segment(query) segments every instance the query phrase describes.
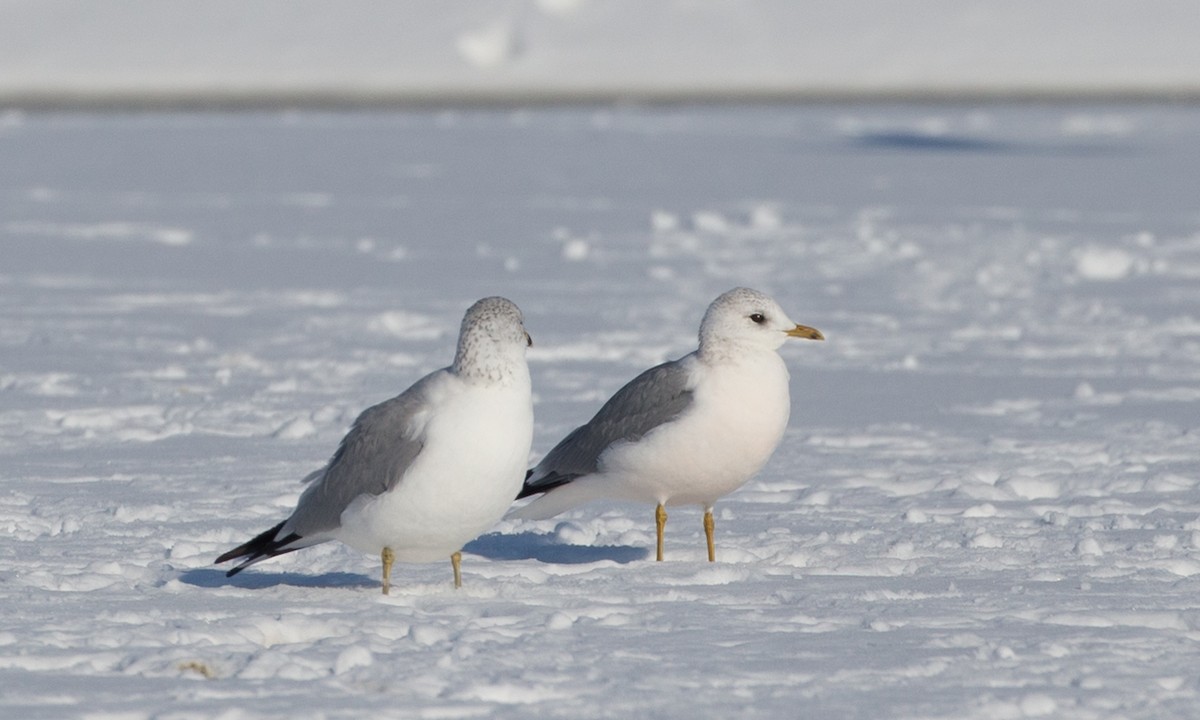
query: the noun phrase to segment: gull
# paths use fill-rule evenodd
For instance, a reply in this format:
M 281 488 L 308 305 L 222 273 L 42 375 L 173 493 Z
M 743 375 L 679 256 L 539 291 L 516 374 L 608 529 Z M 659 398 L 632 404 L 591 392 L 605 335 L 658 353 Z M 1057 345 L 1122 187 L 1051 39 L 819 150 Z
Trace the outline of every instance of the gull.
M 788 370 L 777 351 L 788 338 L 825 340 L 819 330 L 793 322 L 773 298 L 752 289 L 735 288 L 714 299 L 700 324 L 698 349 L 682 358 L 653 367 L 633 379 L 608 400 L 590 421 L 572 431 L 529 471 L 518 497 L 541 496 L 510 515 L 518 519 L 545 519 L 586 502 L 602 498 L 656 503 L 656 560 L 663 560 L 663 535 L 667 518 L 666 505 L 702 505 L 709 562 L 715 561 L 713 507 L 716 500 L 740 487 L 766 463 L 783 436 L 790 410 Z
M 461 547 L 498 522 L 520 488 L 532 444 L 532 389 L 524 352 L 532 343 L 518 306 L 503 297 L 491 297 L 478 301 L 465 312 L 452 365 L 425 376 L 398 396 L 362 411 L 325 467 L 311 474 L 291 517 L 217 558 L 216 563 L 245 558 L 226 574 L 231 576 L 260 561 L 334 539 L 361 551 L 379 555 L 382 562 L 382 591 L 389 594 L 392 562 L 429 562 L 450 557 L 456 588 L 461 586 Z

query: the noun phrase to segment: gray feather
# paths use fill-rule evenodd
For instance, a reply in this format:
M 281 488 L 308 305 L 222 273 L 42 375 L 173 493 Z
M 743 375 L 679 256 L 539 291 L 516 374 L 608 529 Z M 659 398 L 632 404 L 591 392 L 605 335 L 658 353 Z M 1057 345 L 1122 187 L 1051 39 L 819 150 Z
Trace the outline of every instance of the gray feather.
M 681 359 L 658 365 L 640 374 L 614 394 L 588 423 L 575 429 L 553 448 L 531 472 L 521 493 L 522 497 L 546 491 L 597 470 L 600 457 L 614 442 L 635 442 L 658 427 L 679 417 L 693 402 L 693 392 L 688 383 L 688 372 Z
M 419 436 L 414 417 L 427 406 L 426 393 L 429 383 L 443 371 L 439 371 L 423 378 L 399 396 L 366 409 L 360 414 L 323 471 L 319 472 L 303 494 L 294 513 L 285 524 L 284 531 L 305 537 L 339 528 L 341 514 L 360 495 L 380 495 L 396 486 L 423 448 L 423 438 Z

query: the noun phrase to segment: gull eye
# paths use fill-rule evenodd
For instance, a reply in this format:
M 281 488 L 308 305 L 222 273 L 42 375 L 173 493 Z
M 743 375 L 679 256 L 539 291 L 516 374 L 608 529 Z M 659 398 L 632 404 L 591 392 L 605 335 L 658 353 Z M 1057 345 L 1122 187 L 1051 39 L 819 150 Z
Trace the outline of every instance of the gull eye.
M 752 321 L 757 324 L 763 324 L 766 320 L 765 316 L 761 313 L 755 313 L 748 316 Z

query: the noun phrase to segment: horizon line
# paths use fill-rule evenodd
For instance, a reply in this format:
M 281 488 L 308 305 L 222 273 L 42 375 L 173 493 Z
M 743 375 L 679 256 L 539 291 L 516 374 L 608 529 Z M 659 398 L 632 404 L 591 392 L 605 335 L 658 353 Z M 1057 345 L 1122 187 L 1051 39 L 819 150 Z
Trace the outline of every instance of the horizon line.
M 294 89 L 140 90 L 36 90 L 0 91 L 0 110 L 37 112 L 102 111 L 247 111 L 289 109 L 304 110 L 401 110 L 451 108 L 502 108 L 562 106 L 672 106 L 685 105 L 905 103 L 928 104 L 980 103 L 1069 104 L 1113 103 L 1146 104 L 1200 104 L 1200 86 L 1161 87 L 1023 87 L 798 88 L 794 89 L 615 89 L 577 90 L 564 89 L 452 90 L 346 90 L 323 88 Z

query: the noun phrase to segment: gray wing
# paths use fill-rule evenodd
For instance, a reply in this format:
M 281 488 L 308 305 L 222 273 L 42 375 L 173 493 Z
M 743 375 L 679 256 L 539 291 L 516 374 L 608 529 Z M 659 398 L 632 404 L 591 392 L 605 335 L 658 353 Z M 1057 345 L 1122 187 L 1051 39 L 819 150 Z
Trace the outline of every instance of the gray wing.
M 588 423 L 575 429 L 553 448 L 529 474 L 519 497 L 541 493 L 597 470 L 600 456 L 609 446 L 620 441 L 636 441 L 657 427 L 673 420 L 686 410 L 693 402 L 693 393 L 688 383 L 688 371 L 681 359 L 658 365 L 640 374 L 614 394 Z
M 324 469 L 302 495 L 295 511 L 283 528 L 284 533 L 295 533 L 303 537 L 335 529 L 340 525 L 340 516 L 349 504 L 362 494 L 379 495 L 393 488 L 421 451 L 424 443 L 417 429 L 425 423 L 414 422 L 415 416 L 427 408 L 427 386 L 439 375 L 439 371 L 422 379 L 400 395 L 363 411 L 359 416 Z

